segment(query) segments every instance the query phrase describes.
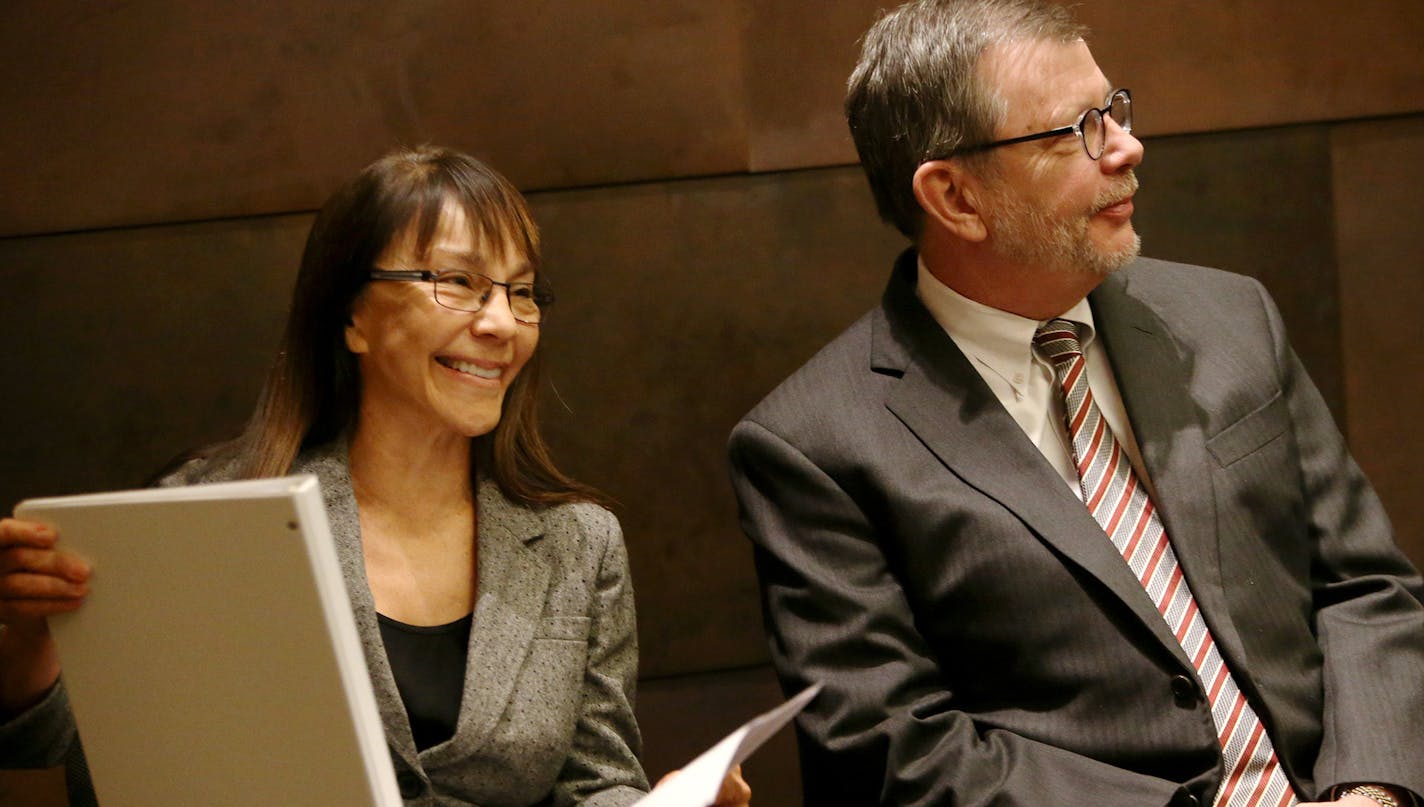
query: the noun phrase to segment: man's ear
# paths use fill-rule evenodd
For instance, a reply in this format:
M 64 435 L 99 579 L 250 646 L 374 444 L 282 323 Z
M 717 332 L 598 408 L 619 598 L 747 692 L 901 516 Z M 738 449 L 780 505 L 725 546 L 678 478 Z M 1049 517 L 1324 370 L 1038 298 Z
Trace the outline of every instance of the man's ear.
M 926 224 L 932 224 L 965 241 L 978 242 L 987 238 L 988 231 L 980 214 L 978 186 L 971 174 L 956 159 L 926 161 L 919 166 L 913 177 L 913 191 L 927 218 Z

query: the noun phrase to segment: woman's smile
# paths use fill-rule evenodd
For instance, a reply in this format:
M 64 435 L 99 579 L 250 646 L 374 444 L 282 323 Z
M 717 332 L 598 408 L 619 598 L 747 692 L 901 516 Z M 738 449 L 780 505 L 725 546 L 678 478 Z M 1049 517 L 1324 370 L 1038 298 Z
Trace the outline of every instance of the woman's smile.
M 480 360 L 467 360 L 444 356 L 437 356 L 435 361 L 444 367 L 455 371 L 463 375 L 471 376 L 479 379 L 498 381 L 502 376 L 508 363 Z

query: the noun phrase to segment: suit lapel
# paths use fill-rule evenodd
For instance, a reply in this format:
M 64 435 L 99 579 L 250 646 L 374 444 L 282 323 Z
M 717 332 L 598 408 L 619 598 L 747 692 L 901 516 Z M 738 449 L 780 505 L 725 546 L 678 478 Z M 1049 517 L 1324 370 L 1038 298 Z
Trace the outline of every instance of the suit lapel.
M 464 690 L 456 731 L 452 740 L 426 750 L 436 757 L 467 754 L 486 742 L 502 715 L 535 635 L 550 579 L 548 565 L 525 546 L 542 535 L 544 525 L 536 513 L 508 502 L 490 480 L 478 481 L 478 537 L 477 602 L 471 630 Z M 389 746 L 412 770 L 421 768 L 405 709 L 389 665 L 365 571 L 358 510 L 352 490 L 345 441 L 337 440 L 329 447 L 303 455 L 291 471 L 318 475 L 331 528 Z
M 419 769 L 418 757 L 404 705 L 397 688 L 382 639 L 364 564 L 359 516 L 350 478 L 346 440 L 338 439 L 321 449 L 303 454 L 292 469 L 292 473 L 315 473 L 319 479 L 330 526 L 364 652 L 379 712 L 386 730 L 387 744 L 411 769 Z
M 483 744 L 493 732 L 506 706 L 537 632 L 552 574 L 548 565 L 525 545 L 543 535 L 543 522 L 535 512 L 509 502 L 492 481 L 480 479 L 478 491 L 478 597 L 471 630 L 464 693 L 456 735 L 458 751 L 465 754 Z
M 1132 272 L 1126 272 L 1106 282 L 1090 296 L 1096 322 L 1112 364 L 1113 371 L 1155 492 L 1154 502 L 1190 588 L 1216 642 L 1237 669 L 1244 658 L 1241 641 L 1231 621 L 1222 584 L 1214 490 L 1209 470 L 1214 463 L 1206 448 L 1201 420 L 1189 394 L 1194 376 L 1191 354 L 1180 348 L 1161 319 L 1142 300 L 1129 294 Z
M 886 405 L 951 472 L 1019 517 L 1040 539 L 1107 587 L 1184 664 L 1191 665 L 1150 599 L 1084 504 L 1069 491 L 1062 479 L 996 398 L 972 365 L 914 295 L 915 257 L 912 251 L 903 256 L 872 324 L 872 363 L 879 372 L 903 373 L 901 380 L 887 396 Z

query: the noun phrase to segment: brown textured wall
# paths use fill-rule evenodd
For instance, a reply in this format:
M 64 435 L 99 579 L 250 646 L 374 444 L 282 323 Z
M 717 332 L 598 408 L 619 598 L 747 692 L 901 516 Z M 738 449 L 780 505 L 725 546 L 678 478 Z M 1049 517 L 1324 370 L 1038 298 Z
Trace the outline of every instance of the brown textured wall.
M 98 4 L 78 0 L 8 0 L 0 17 L 0 153 L 13 156 L 0 204 L 0 236 L 310 210 L 350 171 L 396 142 L 441 141 L 489 159 L 524 188 L 564 187 L 850 163 L 855 158 L 839 115 L 842 88 L 861 33 L 884 4 L 860 0 L 830 4 L 800 0 L 695 0 L 504 3 L 444 0 L 416 3 L 316 0 L 279 4 L 189 3 L 172 0 Z M 1424 111 L 1424 5 L 1414 0 L 1359 0 L 1347 7 L 1321 0 L 1239 0 L 1210 4 L 1092 0 L 1078 7 L 1104 70 L 1138 94 L 1142 132 L 1157 135 Z
M 550 436 L 571 470 L 619 498 L 639 593 L 644 674 L 661 675 L 757 663 L 765 658 L 749 548 L 740 535 L 727 477 L 724 442 L 736 420 L 775 384 L 863 311 L 878 296 L 882 272 L 899 247 L 898 240 L 877 224 L 857 169 L 833 169 L 786 174 L 700 180 L 537 195 L 534 209 L 545 229 L 550 273 L 565 299 L 546 333 L 551 375 L 564 405 L 547 406 Z
M 1400 114 L 1424 110 L 1424 63 L 1418 44 L 1424 40 L 1424 4 L 1413 0 L 1357 0 L 1348 4 L 1325 0 L 1220 0 L 1210 3 L 1185 3 L 1166 0 L 1088 0 L 1079 7 L 1079 17 L 1093 28 L 1091 44 L 1108 77 L 1131 87 L 1153 106 L 1140 123 L 1148 135 L 1209 131 Z
M 1330 0 L 1231 0 L 1209 3 L 1127 0 L 1087 0 L 1073 4 L 1077 18 L 1089 26 L 1091 47 L 1109 79 L 1132 89 L 1139 104 L 1138 128 L 1147 135 L 1199 132 L 1410 113 L 1424 110 L 1424 63 L 1417 44 L 1424 40 L 1424 5 L 1416 0 L 1364 0 L 1346 5 Z M 857 53 L 858 39 L 879 12 L 898 4 L 860 0 L 814 5 L 801 0 L 757 0 L 751 3 L 747 82 L 752 171 L 853 162 L 854 151 L 839 112 L 845 81 Z
M 0 374 L 6 381 L 0 407 L 0 507 L 6 514 L 21 497 L 138 486 L 161 465 L 181 451 L 234 434 L 250 412 L 277 341 L 310 216 L 300 215 L 0 240 L 0 298 L 6 302 L 0 321 Z
M 545 412 L 552 441 L 565 466 L 619 498 L 639 595 L 645 683 L 640 711 L 655 776 L 778 697 L 765 657 L 748 549 L 738 529 L 722 456 L 724 435 L 742 411 L 875 300 L 900 239 L 875 220 L 839 114 L 841 85 L 877 3 L 721 2 L 456 3 L 300 2 L 283 7 L 13 0 L 0 15 L 0 152 L 12 157 L 0 206 L 0 378 L 0 510 L 27 496 L 132 485 L 174 452 L 230 433 L 247 413 L 277 334 L 310 210 L 341 179 L 393 143 L 432 140 L 471 150 L 513 176 L 531 195 L 561 299 L 544 340 L 557 393 Z M 1417 373 L 1411 373 L 1424 248 L 1418 237 L 1424 138 L 1424 3 L 1366 0 L 1351 6 L 1281 0 L 1185 5 L 1092 0 L 1080 7 L 1105 70 L 1136 91 L 1147 151 L 1138 219 L 1150 255 L 1214 264 L 1260 277 L 1280 302 L 1299 349 L 1396 519 L 1405 548 L 1424 564 L 1424 510 L 1412 492 L 1412 459 L 1424 451 Z M 761 804 L 794 804 L 794 755 L 786 735 L 752 763 Z
M 171 0 L 97 4 L 80 0 L 11 0 L 0 17 L 0 105 L 8 121 L 0 130 L 0 154 L 28 156 L 9 172 L 7 193 L 0 195 L 0 236 L 312 209 L 349 173 L 396 143 L 441 142 L 488 159 L 523 187 L 584 185 L 741 170 L 745 164 L 746 121 L 743 106 L 738 3 L 691 0 L 508 3 L 447 0 L 417 3 L 311 0 L 289 3 L 220 3 Z
M 1424 569 L 1424 500 L 1419 491 L 1419 459 L 1424 453 L 1424 363 L 1420 359 L 1421 314 L 1424 310 L 1424 155 L 1424 117 L 1338 126 L 1331 137 L 1339 264 L 1339 294 L 1345 391 L 1348 401 L 1347 434 L 1357 459 L 1370 477 L 1395 523 L 1400 543 Z

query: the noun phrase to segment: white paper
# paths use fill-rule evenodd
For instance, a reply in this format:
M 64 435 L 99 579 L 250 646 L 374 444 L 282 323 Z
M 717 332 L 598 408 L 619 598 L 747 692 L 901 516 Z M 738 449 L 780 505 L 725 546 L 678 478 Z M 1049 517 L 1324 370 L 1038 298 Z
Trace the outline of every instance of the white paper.
M 730 769 L 745 760 L 807 705 L 822 688 L 818 681 L 779 706 L 748 721 L 681 769 L 678 773 L 636 803 L 634 807 L 706 807 L 714 803 L 722 782 Z
M 81 610 L 51 620 L 71 701 L 85 746 L 99 802 L 106 807 L 194 804 L 219 807 L 260 804 L 331 804 L 396 807 L 402 803 L 316 477 L 304 475 L 274 479 L 28 500 L 17 507 L 16 515 L 56 525 L 62 545 L 88 559 L 94 568 L 90 596 Z

